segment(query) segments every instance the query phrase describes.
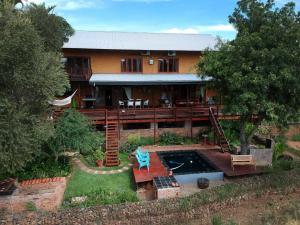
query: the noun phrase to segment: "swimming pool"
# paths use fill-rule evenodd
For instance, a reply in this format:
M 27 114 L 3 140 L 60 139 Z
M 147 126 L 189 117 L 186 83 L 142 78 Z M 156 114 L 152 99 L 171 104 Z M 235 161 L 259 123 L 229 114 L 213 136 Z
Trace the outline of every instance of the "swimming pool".
M 161 160 L 166 167 L 170 170 L 172 170 L 175 177 L 178 182 L 182 184 L 185 183 L 189 183 L 196 182 L 198 178 L 202 177 L 206 178 L 210 180 L 223 180 L 224 176 L 223 172 L 214 167 L 202 154 L 196 151 L 171 151 L 169 152 L 159 152 L 158 154 Z

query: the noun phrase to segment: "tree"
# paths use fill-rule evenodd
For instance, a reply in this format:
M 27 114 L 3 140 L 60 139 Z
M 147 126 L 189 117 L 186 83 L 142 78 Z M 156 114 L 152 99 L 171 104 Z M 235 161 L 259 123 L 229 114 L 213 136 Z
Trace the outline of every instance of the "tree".
M 61 55 L 56 49 L 45 51 L 44 41 L 37 30 L 29 17 L 23 11 L 15 10 L 14 5 L 12 1 L 4 0 L 0 5 L 0 107 L 0 164 L 2 173 L 13 173 L 18 170 L 23 168 L 26 164 L 31 161 L 40 148 L 42 143 L 50 136 L 49 128 L 49 124 L 46 119 L 47 112 L 49 109 L 48 100 L 52 100 L 56 96 L 64 93 L 69 84 L 68 79 L 61 62 L 60 63 Z
M 221 93 L 225 107 L 224 111 L 240 115 L 239 121 L 241 150 L 243 155 L 249 153 L 249 145 L 252 138 L 262 120 L 275 120 L 284 125 L 291 116 L 295 115 L 299 111 L 300 99 L 300 27 L 300 12 L 295 12 L 295 3 L 288 3 L 281 8 L 275 8 L 274 0 L 269 0 L 265 3 L 257 0 L 241 0 L 237 2 L 237 7 L 229 18 L 230 23 L 233 24 L 237 31 L 237 35 L 234 40 L 226 42 L 219 41 L 215 51 L 206 51 L 203 56 L 198 65 L 198 72 L 202 77 L 207 76 L 212 77 L 211 85 Z M 253 128 L 247 135 L 246 128 L 247 122 L 251 121 L 252 115 L 258 116 L 258 122 L 254 124 Z
M 45 4 L 46 3 L 39 5 L 32 3 L 29 6 L 25 7 L 25 14 L 29 17 L 35 28 L 39 33 L 39 34 L 43 39 L 45 47 L 47 51 L 51 51 L 55 50 L 57 51 L 61 51 L 61 48 L 65 42 L 67 42 L 69 37 L 73 35 L 74 31 L 72 28 L 64 18 L 53 14 L 54 6 L 50 7 L 46 7 Z

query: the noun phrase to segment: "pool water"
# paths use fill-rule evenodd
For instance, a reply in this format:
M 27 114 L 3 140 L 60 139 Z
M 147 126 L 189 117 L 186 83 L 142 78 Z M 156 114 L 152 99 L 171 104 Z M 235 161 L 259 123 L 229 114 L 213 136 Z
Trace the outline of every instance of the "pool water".
M 169 170 L 173 170 L 173 173 L 176 174 L 190 173 L 199 172 L 212 172 L 217 171 L 215 168 L 196 152 L 194 151 L 182 151 L 178 152 L 167 152 L 159 153 L 159 155 L 165 165 L 166 166 L 167 166 Z
M 158 153 L 159 156 L 163 164 L 170 170 L 172 170 L 175 177 L 180 183 L 187 183 L 196 182 L 197 178 L 202 177 L 207 178 L 211 180 L 223 180 L 223 172 L 215 168 L 204 156 L 199 153 L 195 151 L 177 151 L 175 152 L 162 152 Z

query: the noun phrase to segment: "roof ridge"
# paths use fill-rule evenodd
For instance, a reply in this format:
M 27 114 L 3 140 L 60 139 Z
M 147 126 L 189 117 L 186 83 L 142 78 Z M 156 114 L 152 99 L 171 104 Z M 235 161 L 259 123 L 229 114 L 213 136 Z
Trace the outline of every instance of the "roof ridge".
M 202 33 L 178 33 L 160 32 L 155 32 L 137 31 L 109 31 L 85 30 L 75 30 L 75 32 L 87 32 L 104 33 L 121 33 L 138 34 L 147 34 L 164 35 L 192 35 L 205 36 L 216 37 L 212 34 Z

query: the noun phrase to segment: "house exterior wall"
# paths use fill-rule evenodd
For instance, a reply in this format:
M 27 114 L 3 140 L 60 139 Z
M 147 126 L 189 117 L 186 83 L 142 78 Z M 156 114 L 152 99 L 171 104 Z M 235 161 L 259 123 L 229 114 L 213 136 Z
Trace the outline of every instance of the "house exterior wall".
M 142 56 L 140 51 L 114 51 L 104 50 L 100 51 L 92 50 L 76 50 L 64 49 L 63 52 L 65 57 L 77 56 L 80 57 L 90 57 L 91 61 L 91 65 L 92 73 L 99 73 L 97 74 L 106 73 L 121 73 L 121 58 L 134 57 L 142 57 L 143 63 L 143 73 L 150 74 L 154 74 L 158 73 L 158 58 L 168 57 L 167 52 L 151 51 L 151 56 Z M 179 73 L 185 74 L 188 73 L 196 73 L 195 67 L 201 56 L 201 52 L 177 52 L 175 58 L 179 58 Z M 152 65 L 149 64 L 149 59 L 154 59 L 154 64 Z
M 126 142 L 129 136 L 134 135 L 140 136 L 143 137 L 154 137 L 154 126 L 156 126 L 156 140 L 158 140 L 159 136 L 164 133 L 167 132 L 175 133 L 178 135 L 187 137 L 191 137 L 191 130 L 192 132 L 193 137 L 197 137 L 200 131 L 207 131 L 209 127 L 192 127 L 192 131 L 191 129 L 191 125 L 190 121 L 186 121 L 184 127 L 180 128 L 157 128 L 157 124 L 152 123 L 150 129 L 136 129 L 126 130 L 122 129 L 122 125 L 121 124 L 120 133 L 120 143 L 122 143 Z

